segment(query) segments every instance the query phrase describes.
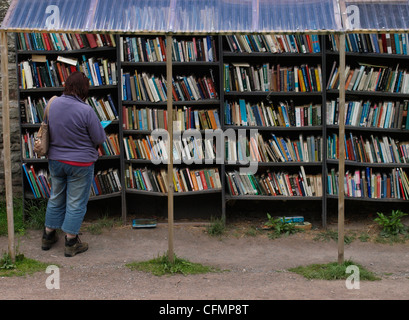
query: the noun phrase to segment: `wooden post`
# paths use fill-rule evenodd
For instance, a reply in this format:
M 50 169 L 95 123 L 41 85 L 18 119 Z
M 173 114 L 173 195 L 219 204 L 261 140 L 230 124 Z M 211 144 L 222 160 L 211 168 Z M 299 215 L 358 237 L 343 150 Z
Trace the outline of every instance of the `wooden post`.
M 339 53 L 339 62 L 340 60 L 339 69 L 340 74 L 339 77 L 340 81 L 339 94 L 339 137 L 338 141 L 339 145 L 339 173 L 338 196 L 338 263 L 341 264 L 344 262 L 344 190 L 345 168 L 345 145 L 344 141 L 345 137 L 345 35 L 343 32 L 340 36 Z
M 173 116 L 173 108 L 172 101 L 173 103 L 172 88 L 172 36 L 167 34 L 166 39 L 166 61 L 167 83 L 167 112 L 168 116 L 167 123 L 169 138 L 169 142 L 168 155 L 169 159 L 168 166 L 168 171 L 167 175 L 168 179 L 168 258 L 171 263 L 175 262 L 174 261 L 173 235 L 174 227 L 174 211 L 173 194 L 174 190 L 173 181 Z
M 8 246 L 9 254 L 13 262 L 15 262 L 15 251 L 14 228 L 13 200 L 12 187 L 11 161 L 10 134 L 10 127 L 9 96 L 9 87 L 8 64 L 8 48 L 7 33 L 0 30 L 1 65 L 2 87 L 2 114 L 3 136 L 4 164 L 5 194 L 6 193 L 7 218 L 8 224 Z

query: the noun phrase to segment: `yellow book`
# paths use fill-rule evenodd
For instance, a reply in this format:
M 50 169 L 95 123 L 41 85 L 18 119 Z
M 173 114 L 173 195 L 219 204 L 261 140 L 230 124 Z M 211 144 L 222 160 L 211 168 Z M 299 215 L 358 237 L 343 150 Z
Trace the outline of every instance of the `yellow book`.
M 317 86 L 317 91 L 320 92 L 321 90 L 321 86 L 319 74 L 317 67 L 315 70 L 315 75 Z

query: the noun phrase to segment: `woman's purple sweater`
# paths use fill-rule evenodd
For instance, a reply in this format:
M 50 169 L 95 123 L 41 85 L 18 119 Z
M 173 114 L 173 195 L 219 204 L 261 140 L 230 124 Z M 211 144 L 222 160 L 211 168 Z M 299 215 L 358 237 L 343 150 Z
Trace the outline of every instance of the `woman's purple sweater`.
M 84 162 L 95 162 L 98 157 L 97 146 L 106 140 L 106 134 L 93 108 L 75 96 L 63 95 L 57 98 L 51 103 L 49 113 L 49 123 L 50 143 L 49 147 L 48 158 L 52 160 L 58 160 Z

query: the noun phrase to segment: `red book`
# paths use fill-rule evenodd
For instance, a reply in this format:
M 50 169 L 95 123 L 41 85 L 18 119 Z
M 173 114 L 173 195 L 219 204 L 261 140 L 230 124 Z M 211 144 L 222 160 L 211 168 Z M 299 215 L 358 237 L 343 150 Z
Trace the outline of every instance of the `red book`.
M 95 35 L 91 34 L 86 34 L 86 37 L 90 45 L 90 48 L 96 48 L 97 46 L 96 40 L 95 39 Z
M 208 188 L 205 177 L 203 170 L 199 171 L 199 173 L 202 183 L 204 191 L 205 190 L 209 189 Z
M 84 48 L 84 45 L 82 40 L 79 34 L 75 34 L 75 36 L 77 40 L 80 47 L 80 48 Z
M 42 34 L 43 38 L 43 42 L 45 43 L 47 51 L 48 50 L 52 50 L 52 48 L 49 41 L 48 36 L 48 34 L 44 33 Z

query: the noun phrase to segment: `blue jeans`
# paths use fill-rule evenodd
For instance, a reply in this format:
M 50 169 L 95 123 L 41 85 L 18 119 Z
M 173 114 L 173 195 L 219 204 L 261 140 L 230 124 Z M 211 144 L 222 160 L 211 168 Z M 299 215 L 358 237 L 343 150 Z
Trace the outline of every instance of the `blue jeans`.
M 49 160 L 49 169 L 51 177 L 51 194 L 47 206 L 45 222 L 45 226 L 52 229 L 62 229 L 65 233 L 76 235 L 78 234 L 85 215 L 90 194 L 90 190 L 94 174 L 94 164 L 87 167 L 73 166 L 54 160 Z

